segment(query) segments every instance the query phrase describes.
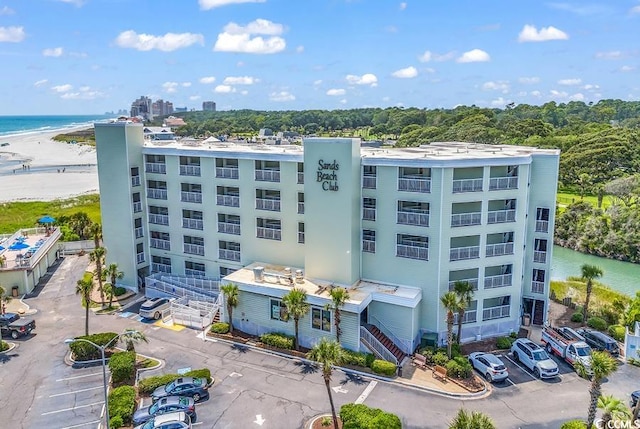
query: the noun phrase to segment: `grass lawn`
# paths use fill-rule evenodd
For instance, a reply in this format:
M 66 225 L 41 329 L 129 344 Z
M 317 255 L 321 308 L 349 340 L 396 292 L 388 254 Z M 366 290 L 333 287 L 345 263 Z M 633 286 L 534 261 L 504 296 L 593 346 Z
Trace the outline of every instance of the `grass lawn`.
M 564 206 L 568 205 L 572 203 L 581 201 L 580 194 L 575 194 L 563 192 L 557 192 L 557 204 Z M 585 195 L 582 200 L 591 204 L 596 208 L 598 200 L 597 196 Z M 604 196 L 602 204 L 602 208 L 605 209 L 611 205 L 611 198 L 608 196 Z
M 572 301 L 578 305 L 583 305 L 586 297 L 586 284 L 578 278 L 571 277 L 565 281 L 551 281 L 551 293 L 561 300 L 566 297 L 572 298 Z M 594 282 L 590 302 L 590 308 L 597 308 L 609 305 L 616 299 L 618 299 L 625 303 L 629 303 L 632 299 L 628 295 L 614 290 L 597 282 Z

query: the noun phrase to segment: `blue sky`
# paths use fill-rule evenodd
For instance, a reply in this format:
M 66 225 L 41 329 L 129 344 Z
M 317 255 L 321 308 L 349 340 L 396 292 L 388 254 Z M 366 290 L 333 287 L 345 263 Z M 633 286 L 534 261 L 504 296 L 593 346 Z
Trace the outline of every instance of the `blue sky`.
M 640 0 L 561 1 L 509 0 L 237 0 L 0 0 L 0 114 L 94 114 L 130 107 L 132 101 L 142 95 L 172 101 L 174 106 L 200 110 L 203 101 L 216 101 L 219 110 L 244 109 L 284 110 L 403 106 L 451 108 L 459 104 L 502 107 L 510 102 L 541 105 L 546 102 L 595 101 L 607 98 L 640 100 Z

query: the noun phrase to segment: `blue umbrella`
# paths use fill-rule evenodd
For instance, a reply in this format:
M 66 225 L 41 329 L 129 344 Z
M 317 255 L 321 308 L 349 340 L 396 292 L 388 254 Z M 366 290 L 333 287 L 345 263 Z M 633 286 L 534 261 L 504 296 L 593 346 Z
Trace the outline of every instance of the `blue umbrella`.
M 0 251 L 6 249 L 4 247 L 0 245 Z
M 9 250 L 20 250 L 25 249 L 30 247 L 29 245 L 23 242 L 15 242 L 15 243 L 10 246 L 9 245 Z
M 55 218 L 51 218 L 53 217 L 47 215 L 39 219 L 38 220 L 39 223 L 45 223 L 43 224 L 49 223 L 53 223 L 55 222 Z

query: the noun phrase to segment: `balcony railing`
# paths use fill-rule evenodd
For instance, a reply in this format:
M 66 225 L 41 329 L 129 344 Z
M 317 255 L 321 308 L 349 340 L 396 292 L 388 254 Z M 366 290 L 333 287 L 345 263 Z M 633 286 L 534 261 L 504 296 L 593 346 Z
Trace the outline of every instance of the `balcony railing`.
M 486 257 L 492 257 L 496 256 L 509 255 L 514 253 L 514 244 L 510 242 L 508 243 L 504 243 L 490 244 L 486 245 Z
M 259 169 L 255 171 L 255 180 L 258 181 L 276 182 L 280 182 L 280 170 L 263 170 Z
M 198 203 L 202 203 L 202 193 L 200 192 L 192 192 L 182 191 L 181 194 L 181 201 L 183 202 Z
M 304 214 L 305 205 L 304 202 L 298 202 L 298 206 L 297 213 L 300 214 Z
M 191 244 L 187 243 L 183 243 L 183 252 L 187 254 L 191 254 L 195 255 L 204 256 L 205 252 L 205 247 L 202 245 Z
M 202 277 L 206 276 L 206 273 L 204 271 L 191 269 L 185 269 L 185 275 L 188 276 L 198 277 Z
M 374 253 L 375 253 L 376 248 L 375 243 L 375 241 L 367 240 L 363 240 L 363 252 Z
M 464 314 L 462 322 L 464 324 L 471 323 L 475 323 L 477 320 L 477 310 L 466 310 Z M 458 315 L 456 312 L 454 315 L 454 325 L 458 325 Z
M 510 222 L 514 222 L 516 215 L 515 209 L 508 209 L 504 210 L 497 210 L 488 212 L 488 216 L 487 223 L 492 224 Z
M 163 250 L 170 250 L 170 241 L 168 240 L 159 239 L 151 238 L 150 241 L 150 247 L 153 248 Z
M 397 214 L 397 224 L 412 225 L 428 227 L 429 225 L 429 213 L 424 213 L 403 211 L 399 211 Z
M 139 264 L 144 263 L 145 261 L 145 257 L 144 253 L 137 253 L 136 256 L 136 263 Z
M 481 192 L 483 188 L 483 178 L 476 178 L 474 179 L 457 179 L 453 180 L 453 193 L 476 192 Z
M 152 263 L 152 272 L 160 272 L 170 274 L 171 272 L 171 266 L 169 265 L 156 263 Z
M 510 305 L 502 305 L 504 306 L 490 307 L 492 308 L 483 309 L 483 321 L 501 318 L 505 318 L 510 316 Z
M 198 230 L 203 230 L 203 228 L 204 224 L 202 219 L 182 218 L 182 227 L 184 228 Z
M 138 213 L 142 211 L 142 203 L 140 202 L 133 202 L 133 211 L 134 213 Z
M 140 180 L 140 176 L 133 176 L 132 175 L 131 180 L 132 187 L 140 186 L 141 182 Z
M 169 216 L 167 215 L 159 214 L 155 214 L 149 213 L 148 215 L 149 223 L 153 224 L 162 225 L 169 225 Z
M 363 176 L 363 188 L 366 189 L 376 189 L 376 185 L 377 179 L 376 181 L 376 176 Z
M 461 260 L 474 259 L 479 258 L 480 252 L 480 246 L 468 246 L 466 247 L 459 247 L 450 249 L 450 261 L 456 261 Z
M 272 211 L 280 211 L 281 209 L 281 203 L 279 199 L 272 199 L 256 198 L 256 209 Z
M 221 233 L 231 234 L 236 235 L 240 235 L 241 233 L 241 229 L 240 224 L 225 222 L 218 222 L 218 232 Z
M 152 199 L 156 199 L 167 200 L 167 190 L 165 189 L 148 188 L 147 191 L 147 197 Z
M 297 183 L 300 184 L 304 184 L 304 172 L 298 172 L 297 175 Z
M 239 169 L 236 167 L 216 167 L 216 178 L 221 178 L 238 179 L 239 175 Z
M 134 229 L 135 233 L 135 237 L 136 239 L 141 238 L 144 236 L 143 231 L 143 227 L 138 227 Z
M 183 176 L 200 176 L 201 174 L 201 167 L 198 165 L 180 165 L 180 175 Z
M 219 259 L 220 259 L 239 262 L 241 260 L 240 255 L 240 251 L 231 250 L 223 249 L 219 249 Z
M 217 205 L 223 206 L 234 207 L 239 207 L 240 203 L 240 199 L 239 196 L 227 195 L 217 195 Z
M 541 263 L 546 263 L 546 260 L 547 252 L 543 251 L 534 251 L 534 262 Z
M 376 209 L 374 208 L 363 208 L 363 220 L 366 220 L 375 221 L 376 217 Z
M 260 238 L 275 240 L 281 240 L 281 231 L 280 229 L 276 229 L 263 227 L 257 227 L 257 237 Z
M 487 289 L 497 288 L 504 287 L 512 286 L 512 274 L 501 274 L 503 275 L 485 276 L 484 281 L 484 288 Z
M 495 190 L 518 189 L 518 176 L 514 177 L 500 177 L 490 178 L 489 189 L 491 190 Z
M 452 281 L 449 281 L 449 291 L 453 291 L 455 286 L 456 282 L 465 282 L 472 286 L 473 290 L 478 290 L 478 279 L 476 278 L 471 278 L 467 279 L 464 279 Z
M 543 294 L 544 292 L 544 282 L 534 281 L 532 281 L 532 293 Z
M 475 225 L 481 225 L 481 212 L 472 212 L 470 213 L 452 214 L 451 219 L 451 226 L 454 227 L 470 226 Z
M 398 191 L 416 192 L 425 193 L 430 193 L 431 185 L 431 180 L 427 178 L 414 178 L 400 177 L 398 180 Z
M 164 163 L 154 163 L 149 162 L 145 163 L 145 171 L 148 173 L 166 174 L 166 164 Z
M 397 244 L 396 247 L 396 256 L 401 257 L 413 259 L 424 260 L 429 260 L 429 249 L 425 247 Z
M 305 233 L 303 232 L 298 232 L 298 243 L 302 243 L 302 245 L 305 241 Z
M 549 230 L 549 221 L 541 220 L 537 220 L 536 223 L 535 231 L 538 232 L 542 232 L 547 233 Z

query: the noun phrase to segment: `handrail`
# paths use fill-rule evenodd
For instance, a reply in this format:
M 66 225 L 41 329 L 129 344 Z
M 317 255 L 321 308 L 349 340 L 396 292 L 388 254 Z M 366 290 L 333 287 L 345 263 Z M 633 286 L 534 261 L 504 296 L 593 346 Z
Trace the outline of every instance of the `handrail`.
M 361 340 L 380 358 L 394 363 L 394 364 L 398 365 L 398 361 L 396 357 L 373 336 L 366 328 L 361 326 L 360 331 Z
M 396 335 L 385 325 L 379 319 L 372 315 L 369 315 L 369 318 L 372 324 L 374 325 L 384 334 L 399 348 L 405 353 L 410 354 L 412 353 L 413 349 L 411 342 L 411 340 L 400 338 Z

